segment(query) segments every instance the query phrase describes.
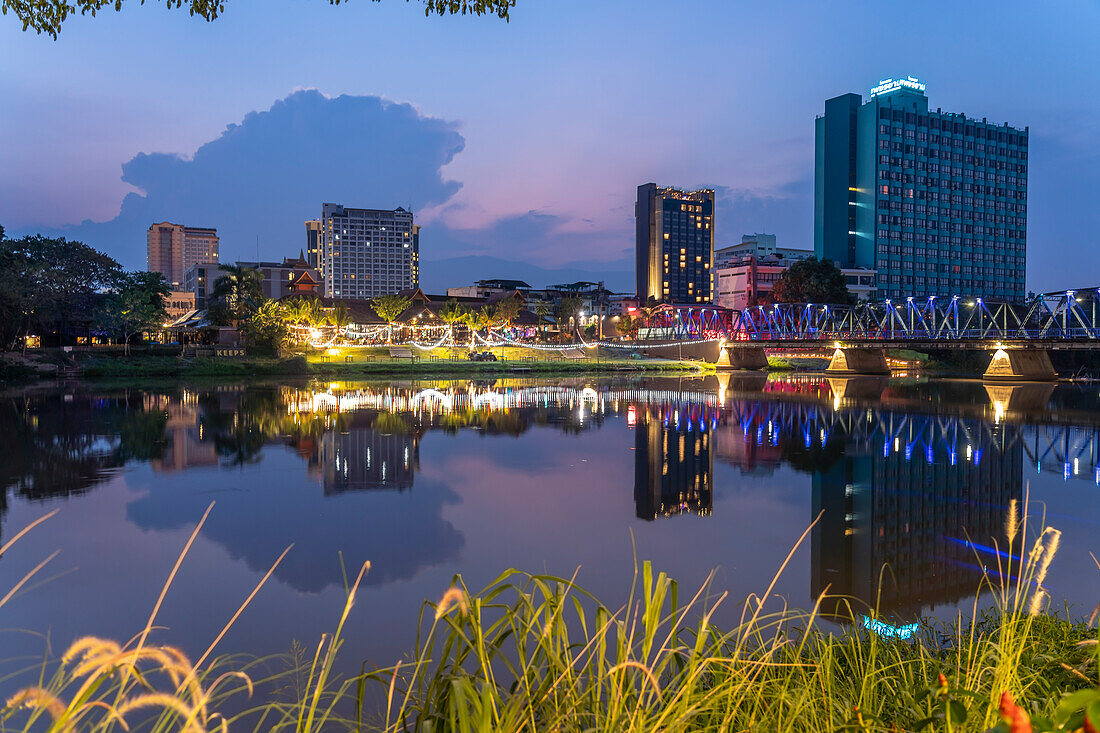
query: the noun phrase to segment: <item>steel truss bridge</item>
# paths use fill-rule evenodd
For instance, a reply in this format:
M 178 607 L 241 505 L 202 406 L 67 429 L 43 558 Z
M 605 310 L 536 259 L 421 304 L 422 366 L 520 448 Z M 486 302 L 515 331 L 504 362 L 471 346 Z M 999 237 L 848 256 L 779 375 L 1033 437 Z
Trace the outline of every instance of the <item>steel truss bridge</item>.
M 761 342 L 761 346 L 795 342 L 812 345 L 817 342 L 889 346 L 896 345 L 927 345 L 936 348 L 995 342 L 1053 348 L 1095 348 L 1100 340 L 1100 287 L 1043 294 L 1021 304 L 954 296 L 947 298 L 933 296 L 853 305 L 806 304 L 775 304 L 736 311 L 714 306 L 682 305 L 661 305 L 648 317 L 649 338 L 680 340 L 724 339 L 729 342 Z
M 838 438 L 866 452 L 880 452 L 885 457 L 899 453 L 905 461 L 927 461 L 944 460 L 952 466 L 968 463 L 978 465 L 990 455 L 1005 456 L 1020 445 L 1025 461 L 1037 471 L 1100 483 L 1100 426 L 1091 426 L 999 423 L 957 415 L 918 414 L 856 407 L 837 410 L 811 403 L 732 400 L 726 403 L 726 419 L 737 424 L 747 440 L 776 446 L 795 441 L 807 448 L 824 444 L 831 438 Z

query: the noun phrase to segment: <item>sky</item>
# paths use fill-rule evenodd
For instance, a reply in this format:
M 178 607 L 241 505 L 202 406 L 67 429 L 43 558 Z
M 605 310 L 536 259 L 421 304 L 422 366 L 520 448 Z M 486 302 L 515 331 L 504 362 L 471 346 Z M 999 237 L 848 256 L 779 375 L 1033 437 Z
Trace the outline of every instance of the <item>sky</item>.
M 639 183 L 717 189 L 716 241 L 720 247 L 758 230 L 777 234 L 781 246 L 813 248 L 813 122 L 829 96 L 866 91 L 881 78 L 913 75 L 926 83 L 930 106 L 1030 128 L 1028 288 L 1039 291 L 1100 284 L 1100 263 L 1091 239 L 1100 228 L 1100 128 L 1100 96 L 1090 92 L 1100 59 L 1100 3 L 1069 0 L 1054 7 L 1028 2 L 829 3 L 698 0 L 674 4 L 643 0 L 518 0 L 508 24 L 494 17 L 425 17 L 416 0 L 351 0 L 334 7 L 324 0 L 226 0 L 224 14 L 211 24 L 157 2 L 125 1 L 122 11 L 69 19 L 57 40 L 23 31 L 14 16 L 0 16 L 0 222 L 11 235 L 42 232 L 84 239 L 134 269 L 145 266 L 145 229 L 155 220 L 219 228 L 223 260 L 295 256 L 304 244 L 304 219 L 318 217 L 322 201 L 377 208 L 412 207 L 420 224 L 424 282 L 437 289 L 479 278 L 591 273 L 626 291 L 632 282 L 633 204 Z

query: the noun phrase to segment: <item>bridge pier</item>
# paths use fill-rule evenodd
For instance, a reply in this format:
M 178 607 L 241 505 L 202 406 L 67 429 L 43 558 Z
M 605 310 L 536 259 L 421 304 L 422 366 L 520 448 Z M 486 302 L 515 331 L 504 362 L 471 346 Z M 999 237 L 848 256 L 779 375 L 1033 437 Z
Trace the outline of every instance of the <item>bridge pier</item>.
M 826 370 L 826 374 L 847 375 L 890 375 L 890 370 L 886 362 L 884 349 L 878 348 L 865 348 L 837 347 Z
M 999 348 L 994 354 L 983 376 L 983 380 L 1012 382 L 1053 381 L 1057 379 L 1057 374 L 1052 364 L 1049 353 L 1045 350 L 1019 349 L 1007 349 Z
M 721 349 L 716 366 L 720 369 L 745 370 L 752 370 L 767 369 L 769 365 L 765 351 L 762 347 L 742 346 L 733 346 L 727 345 Z

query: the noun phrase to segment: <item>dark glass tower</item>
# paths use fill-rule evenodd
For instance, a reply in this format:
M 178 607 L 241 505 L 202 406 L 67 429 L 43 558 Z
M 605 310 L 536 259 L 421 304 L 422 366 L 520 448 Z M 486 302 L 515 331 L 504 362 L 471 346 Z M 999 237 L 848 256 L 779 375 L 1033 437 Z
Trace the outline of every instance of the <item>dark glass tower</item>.
M 929 108 L 924 85 L 912 78 L 885 81 L 873 88 L 866 104 L 859 94 L 847 94 L 825 101 L 825 114 L 816 120 L 815 201 L 815 254 L 846 267 L 862 267 L 878 271 L 877 291 L 880 298 L 975 296 L 990 300 L 1022 301 L 1025 291 L 1028 131 Z
M 637 295 L 642 303 L 651 298 L 656 301 L 686 304 L 710 302 L 712 298 L 712 268 L 714 252 L 714 191 L 707 189 L 689 192 L 648 183 L 639 186 L 636 207 L 636 265 Z

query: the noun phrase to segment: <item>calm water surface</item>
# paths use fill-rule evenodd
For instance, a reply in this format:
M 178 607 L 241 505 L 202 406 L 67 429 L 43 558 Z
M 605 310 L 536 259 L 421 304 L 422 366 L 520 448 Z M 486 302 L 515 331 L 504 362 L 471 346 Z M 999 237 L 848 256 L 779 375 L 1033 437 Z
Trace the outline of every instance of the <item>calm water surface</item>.
M 824 588 L 866 600 L 874 599 L 884 563 L 892 572 L 882 587 L 882 614 L 899 623 L 970 607 L 982 563 L 996 561 L 989 549 L 1001 534 L 1008 501 L 1025 498 L 1065 535 L 1048 583 L 1056 600 L 1085 616 L 1100 599 L 1100 574 L 1089 552 L 1100 555 L 1100 394 L 1094 386 L 987 387 L 977 382 L 736 375 L 729 378 L 537 381 L 153 385 L 144 389 L 88 385 L 34 390 L 0 399 L 3 539 L 51 509 L 60 511 L 0 559 L 0 592 L 53 551 L 61 551 L 37 582 L 0 610 L 2 673 L 88 633 L 126 639 L 141 628 L 187 536 L 211 501 L 214 510 L 166 600 L 157 639 L 199 654 L 284 548 L 294 548 L 219 650 L 260 655 L 286 652 L 296 639 L 309 647 L 336 623 L 344 595 L 343 571 L 369 559 L 373 566 L 351 620 L 343 659 L 348 669 L 393 663 L 412 646 L 421 601 L 440 597 L 458 572 L 476 589 L 509 567 L 577 576 L 581 584 L 617 606 L 631 583 L 632 533 L 638 554 L 693 588 L 716 568 L 715 588 L 737 598 L 763 590 L 802 531 L 820 514 L 820 521 L 784 573 L 776 589 L 792 605 L 808 608 Z M 738 614 L 731 602 L 722 622 Z

